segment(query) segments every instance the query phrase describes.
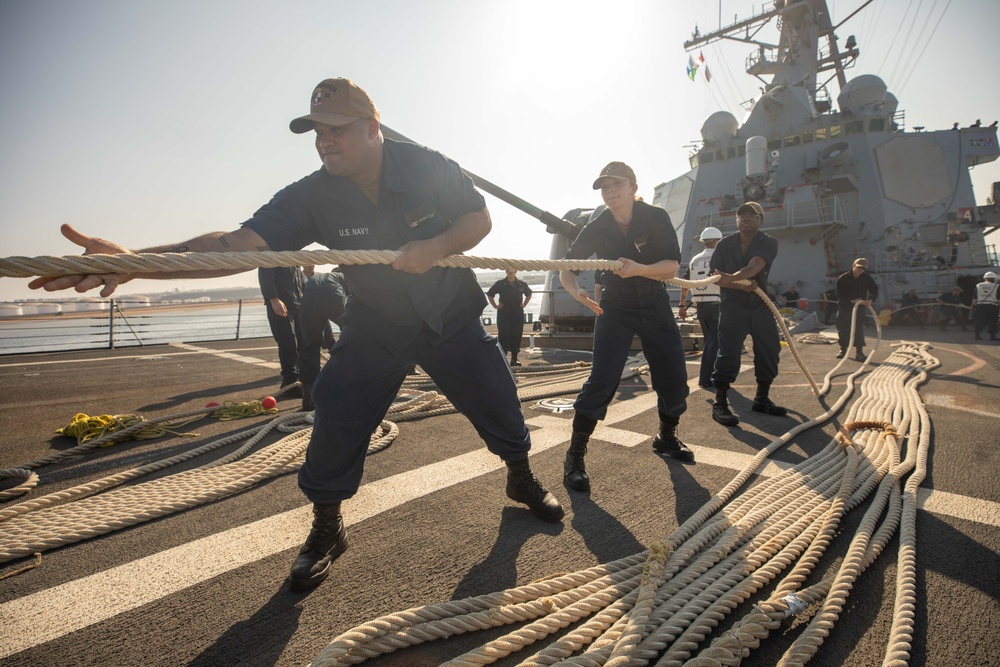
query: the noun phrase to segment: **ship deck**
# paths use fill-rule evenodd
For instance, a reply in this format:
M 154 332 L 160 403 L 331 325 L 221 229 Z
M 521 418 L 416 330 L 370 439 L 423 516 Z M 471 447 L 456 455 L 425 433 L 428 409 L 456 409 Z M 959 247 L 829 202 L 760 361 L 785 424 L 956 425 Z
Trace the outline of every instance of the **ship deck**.
M 742 372 L 731 401 L 744 423 L 730 431 L 709 419 L 711 395 L 696 387 L 697 358 L 688 363 L 693 388 L 679 434 L 695 450 L 697 461 L 688 465 L 658 456 L 649 445 L 658 420 L 647 376 L 624 382 L 609 412 L 607 440 L 594 438 L 587 461 L 594 487 L 589 496 L 569 491 L 560 483 L 572 412 L 554 412 L 533 401 L 523 406 L 533 436 L 532 468 L 568 511 L 563 523 L 545 524 L 504 496 L 504 473 L 498 461 L 460 480 L 442 479 L 438 472 L 461 456 L 486 452 L 470 424 L 457 413 L 402 423 L 393 446 L 368 458 L 361 494 L 344 505 L 351 547 L 338 559 L 328 580 L 310 593 L 290 593 L 285 576 L 310 523 L 309 510 L 290 473 L 218 501 L 45 553 L 39 567 L 0 581 L 0 660 L 5 666 L 139 664 L 150 665 L 305 665 L 337 635 L 376 616 L 425 604 L 489 593 L 634 554 L 670 533 L 735 476 L 735 467 L 794 425 L 823 412 L 787 350 L 771 396 L 792 410 L 786 419 L 751 412 L 752 370 Z M 919 390 L 934 424 L 929 472 L 919 494 L 916 623 L 911 665 L 989 665 L 1000 655 L 1000 455 L 996 435 L 1000 429 L 1000 343 L 973 342 L 972 334 L 905 329 L 889 329 L 874 362 L 885 360 L 894 338 L 929 340 L 942 364 Z M 71 447 L 76 442 L 52 435 L 76 414 L 141 414 L 149 419 L 202 407 L 210 400 L 259 398 L 277 390 L 276 348 L 267 340 L 0 357 L 0 421 L 3 431 L 0 469 Z M 814 665 L 881 665 L 890 630 L 899 538 L 893 538 L 884 554 L 860 577 Z M 198 438 L 122 442 L 40 470 L 42 484 L 28 499 L 163 457 L 262 422 L 261 417 L 230 422 L 203 420 L 184 429 L 199 433 Z M 500 634 L 491 630 L 434 642 L 377 658 L 371 665 L 436 665 Z M 836 419 L 801 435 L 772 458 L 793 464 L 824 447 L 841 422 Z M 744 664 L 773 665 L 797 634 L 794 629 L 774 633 Z M 835 345 L 802 345 L 803 358 L 819 380 L 834 363 Z M 586 352 L 540 349 L 521 354 L 529 367 L 589 357 Z M 847 541 L 837 540 L 818 568 L 825 572 L 843 556 Z M 858 364 L 851 360 L 837 379 L 832 396 Z M 861 511 L 853 511 L 841 527 L 852 535 Z M 297 410 L 298 399 L 278 403 L 282 414 Z M 27 557 L 0 567 L 4 573 L 31 562 Z M 495 664 L 512 665 L 527 656 L 516 654 Z

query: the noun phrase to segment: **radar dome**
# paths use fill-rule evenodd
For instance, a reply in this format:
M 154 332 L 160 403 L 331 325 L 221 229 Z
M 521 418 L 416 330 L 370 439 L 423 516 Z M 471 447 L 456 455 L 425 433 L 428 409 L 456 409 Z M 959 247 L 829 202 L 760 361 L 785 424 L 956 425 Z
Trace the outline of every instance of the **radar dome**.
M 738 125 L 736 118 L 730 113 L 726 111 L 718 111 L 709 116 L 704 122 L 701 131 L 702 139 L 707 142 L 714 141 L 718 141 L 736 136 Z
M 882 112 L 886 114 L 891 115 L 895 113 L 898 107 L 898 99 L 891 92 L 887 92 L 885 96 Z
M 871 108 L 884 102 L 886 97 L 887 86 L 877 75 L 865 74 L 854 78 L 845 85 L 838 97 L 838 104 L 842 112 L 856 113 Z

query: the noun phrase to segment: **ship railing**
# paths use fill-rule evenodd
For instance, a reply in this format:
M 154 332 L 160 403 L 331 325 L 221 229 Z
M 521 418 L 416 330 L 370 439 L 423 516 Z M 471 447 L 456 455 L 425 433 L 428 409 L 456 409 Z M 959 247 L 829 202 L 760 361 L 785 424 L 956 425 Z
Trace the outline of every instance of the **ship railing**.
M 786 203 L 784 210 L 768 211 L 761 229 L 766 232 L 793 229 L 819 228 L 821 237 L 828 239 L 833 238 L 850 225 L 851 219 L 846 199 L 839 194 L 823 198 Z M 697 238 L 706 227 L 712 226 L 727 234 L 736 231 L 735 211 L 729 211 L 724 214 L 715 211 L 706 214 L 698 215 L 691 230 L 685 230 L 685 236 L 692 235 Z
M 126 298 L 109 299 L 100 310 L 51 314 L 25 315 L 0 320 L 0 354 L 16 354 L 71 351 L 91 349 L 111 349 L 177 342 L 205 342 L 271 337 L 263 299 L 254 299 L 224 302 L 165 304 L 153 302 L 139 302 Z
M 834 236 L 849 224 L 850 220 L 847 204 L 839 194 L 822 198 L 786 203 L 783 214 L 768 213 L 762 227 L 765 231 L 786 228 L 809 228 L 813 227 L 828 228 Z

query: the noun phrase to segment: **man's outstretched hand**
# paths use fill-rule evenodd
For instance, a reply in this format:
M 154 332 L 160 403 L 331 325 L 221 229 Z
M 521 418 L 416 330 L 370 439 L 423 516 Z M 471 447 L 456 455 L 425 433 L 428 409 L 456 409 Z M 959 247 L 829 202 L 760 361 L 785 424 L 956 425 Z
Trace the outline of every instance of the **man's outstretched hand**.
M 83 293 L 101 286 L 100 296 L 107 297 L 114 293 L 118 286 L 131 278 L 124 274 L 110 273 L 112 274 L 79 274 L 56 276 L 45 276 L 34 279 L 27 286 L 32 289 L 41 289 L 52 292 L 71 288 L 78 292 Z M 60 229 L 65 238 L 85 249 L 82 255 L 105 254 L 134 254 L 131 250 L 111 241 L 83 234 L 68 224 L 63 224 Z

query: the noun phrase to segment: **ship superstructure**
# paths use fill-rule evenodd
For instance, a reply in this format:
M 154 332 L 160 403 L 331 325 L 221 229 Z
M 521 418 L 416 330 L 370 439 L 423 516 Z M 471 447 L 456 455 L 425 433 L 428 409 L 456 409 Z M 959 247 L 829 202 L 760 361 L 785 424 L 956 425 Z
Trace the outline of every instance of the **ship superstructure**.
M 776 3 L 764 12 L 705 35 L 695 33 L 684 47 L 690 51 L 720 39 L 736 39 L 757 47 L 746 59 L 746 71 L 764 84 L 741 123 L 728 111 L 719 111 L 706 118 L 688 173 L 656 187 L 653 202 L 667 210 L 678 229 L 684 262 L 701 250 L 696 236 L 709 225 L 728 233 L 735 232 L 736 208 L 745 201 L 758 201 L 766 211 L 762 230 L 778 238 L 781 250 L 769 276 L 770 288 L 778 294 L 794 283 L 803 296 L 816 300 L 857 257 L 865 257 L 882 290 L 881 302 L 894 301 L 912 287 L 928 298 L 956 283 L 968 290 L 997 262 L 994 249 L 983 238 L 1000 224 L 997 205 L 976 207 L 969 168 L 998 158 L 996 123 L 931 131 L 907 131 L 897 100 L 879 77 L 867 73 L 848 80 L 845 73 L 860 53 L 852 35 L 841 50 L 824 0 L 802 0 Z M 781 36 L 775 46 L 757 38 L 762 29 L 774 21 Z M 830 71 L 840 87 L 835 105 L 819 76 Z

